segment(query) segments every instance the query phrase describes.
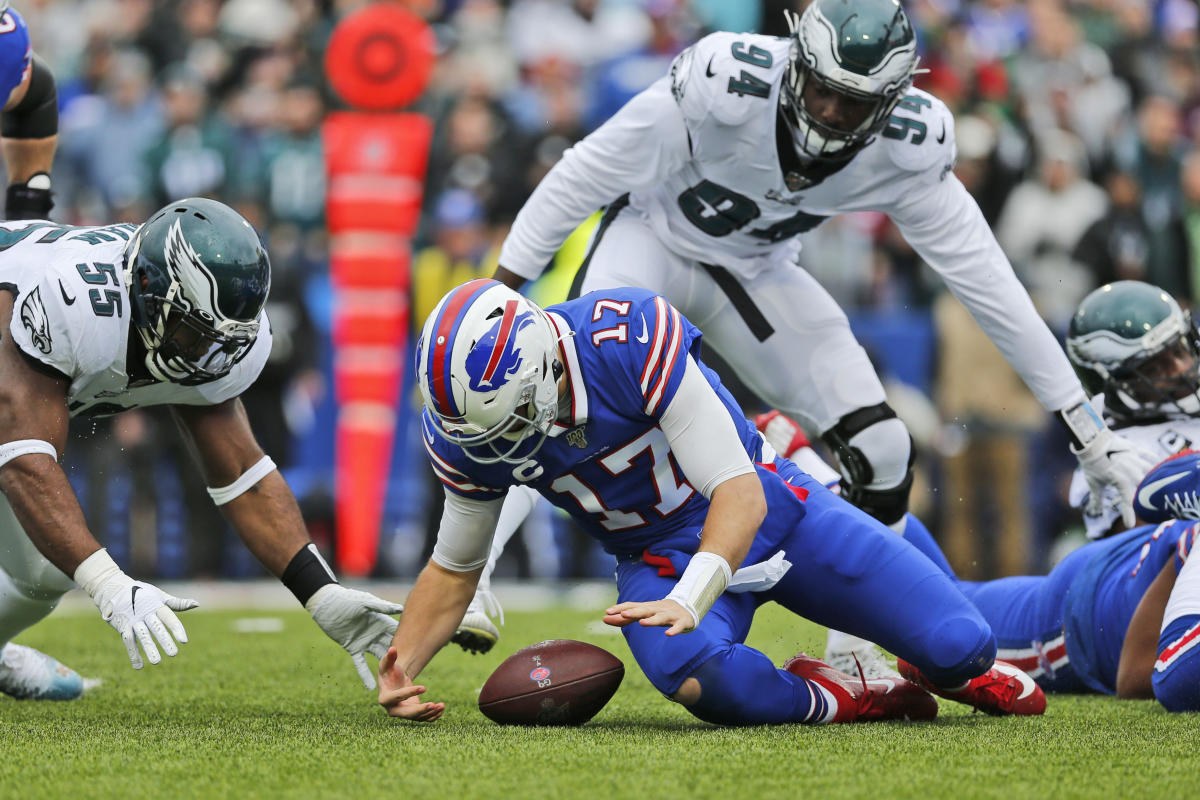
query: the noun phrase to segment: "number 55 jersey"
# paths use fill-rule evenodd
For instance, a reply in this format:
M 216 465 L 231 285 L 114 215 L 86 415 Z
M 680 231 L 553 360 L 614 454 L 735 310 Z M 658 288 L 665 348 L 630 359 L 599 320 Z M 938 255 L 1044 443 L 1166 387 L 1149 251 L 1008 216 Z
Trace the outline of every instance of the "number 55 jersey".
M 0 224 L 0 286 L 14 295 L 15 301 L 9 332 L 22 355 L 37 368 L 70 380 L 67 400 L 71 415 L 103 416 L 136 407 L 160 404 L 213 405 L 239 395 L 257 379 L 271 350 L 271 331 L 263 313 L 257 340 L 240 362 L 222 379 L 191 386 L 156 381 L 149 378 L 130 380 L 129 353 L 141 350 L 132 331 L 131 306 L 124 273 L 125 246 L 138 226 L 121 224 L 99 227 L 75 227 L 46 222 L 19 221 Z

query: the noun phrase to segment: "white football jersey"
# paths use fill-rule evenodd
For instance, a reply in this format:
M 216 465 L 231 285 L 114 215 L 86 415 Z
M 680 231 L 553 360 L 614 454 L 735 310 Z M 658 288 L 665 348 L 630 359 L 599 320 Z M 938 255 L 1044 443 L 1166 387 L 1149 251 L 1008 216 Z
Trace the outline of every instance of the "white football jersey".
M 1136 425 L 1117 429 L 1117 433 L 1150 455 L 1156 465 L 1185 449 L 1200 449 L 1200 419 L 1186 418 L 1145 425 Z M 1112 487 L 1106 487 L 1100 514 L 1083 513 L 1087 536 L 1094 539 L 1106 535 L 1120 516 L 1112 506 L 1116 499 L 1115 492 Z M 1084 509 L 1091 495 L 1082 470 L 1077 468 L 1073 474 L 1069 492 L 1069 501 L 1072 507 Z M 1099 395 L 1091 400 L 1093 407 L 1103 409 L 1103 395 Z
M 252 384 L 264 366 L 271 349 L 271 333 L 265 314 L 259 315 L 260 329 L 256 342 L 229 374 L 212 382 L 191 386 L 145 380 L 131 387 L 126 362 L 131 334 L 130 302 L 123 274 L 124 247 L 137 227 L 129 223 L 99 227 L 75 227 L 46 222 L 0 222 L 0 286 L 16 297 L 10 329 L 14 342 L 27 357 L 70 379 L 67 401 L 71 415 L 108 415 L 132 408 L 159 404 L 214 405 L 239 395 Z
M 520 213 L 502 247 L 500 264 L 529 280 L 537 277 L 572 230 L 594 210 L 628 193 L 629 205 L 670 249 L 695 262 L 718 264 L 746 280 L 767 269 L 793 269 L 800 246 L 797 236 L 836 214 L 867 210 L 886 212 L 918 254 L 940 274 L 1047 409 L 1058 410 L 1085 397 L 1059 343 L 1045 326 L 974 201 L 952 172 L 955 156 L 954 121 L 946 105 L 928 93 L 913 88 L 898 105 L 884 130 L 843 168 L 811 186 L 800 173 L 786 172 L 777 146 L 779 92 L 789 56 L 789 40 L 752 34 L 714 33 L 677 56 L 668 75 L 637 96 L 607 122 L 568 151 L 540 184 Z

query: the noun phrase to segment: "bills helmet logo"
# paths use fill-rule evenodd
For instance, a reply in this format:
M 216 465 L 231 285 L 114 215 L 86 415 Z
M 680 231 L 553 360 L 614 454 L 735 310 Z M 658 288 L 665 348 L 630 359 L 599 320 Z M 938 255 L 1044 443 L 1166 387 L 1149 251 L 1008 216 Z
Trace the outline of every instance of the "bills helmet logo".
M 519 331 L 535 322 L 533 313 L 529 311 L 517 314 L 518 301 L 511 300 L 506 303 L 502 317 L 475 344 L 465 358 L 465 366 L 469 379 L 470 390 L 482 392 L 495 390 L 505 385 L 521 366 L 523 359 L 514 339 Z

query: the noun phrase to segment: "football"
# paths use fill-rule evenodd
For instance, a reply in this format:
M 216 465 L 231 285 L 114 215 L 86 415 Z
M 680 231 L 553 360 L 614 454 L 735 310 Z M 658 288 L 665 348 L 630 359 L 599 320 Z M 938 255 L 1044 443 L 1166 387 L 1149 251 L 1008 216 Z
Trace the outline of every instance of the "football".
M 586 643 L 565 638 L 535 643 L 518 651 L 506 659 L 490 676 L 479 694 L 479 708 L 484 715 L 499 724 L 538 725 L 580 725 L 591 719 L 615 693 L 624 676 L 624 664 L 605 649 Z

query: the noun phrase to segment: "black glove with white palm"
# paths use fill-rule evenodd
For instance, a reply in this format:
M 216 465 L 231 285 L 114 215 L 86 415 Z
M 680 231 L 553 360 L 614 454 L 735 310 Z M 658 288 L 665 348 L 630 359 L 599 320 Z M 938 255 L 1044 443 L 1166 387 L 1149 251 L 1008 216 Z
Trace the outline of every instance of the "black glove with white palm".
M 76 570 L 73 577 L 77 584 L 92 597 L 102 616 L 120 634 L 134 669 L 142 669 L 144 663 L 138 644 L 151 665 L 161 662 L 158 646 L 170 657 L 178 654 L 177 642 L 186 644 L 188 639 L 184 628 L 175 613 L 198 607 L 196 600 L 174 597 L 151 584 L 134 580 L 122 571 L 104 549 L 100 549 L 83 561 Z
M 1107 494 L 1106 487 L 1112 486 L 1111 502 L 1127 528 L 1137 524 L 1133 501 L 1138 485 L 1155 463 L 1153 458 L 1128 440 L 1114 433 L 1099 417 L 1087 402 L 1082 401 L 1059 412 L 1074 440 L 1070 450 L 1078 459 L 1089 489 L 1089 496 L 1087 510 L 1089 514 L 1100 514 Z

